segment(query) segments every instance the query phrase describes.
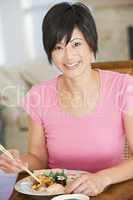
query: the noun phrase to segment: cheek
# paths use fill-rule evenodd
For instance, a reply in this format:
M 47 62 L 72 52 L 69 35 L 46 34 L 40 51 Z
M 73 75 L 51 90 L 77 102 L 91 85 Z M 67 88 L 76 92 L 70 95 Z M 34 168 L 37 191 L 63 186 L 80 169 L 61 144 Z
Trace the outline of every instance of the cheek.
M 58 65 L 59 61 L 59 60 L 57 56 L 52 56 L 52 60 L 55 65 Z
M 62 69 L 63 61 L 59 58 L 53 56 L 52 59 L 52 61 L 57 68 L 62 71 Z
M 57 55 L 53 54 L 52 57 L 52 59 L 55 64 L 57 64 L 60 63 L 58 64 L 62 63 L 62 55 L 60 54 L 55 54 Z
M 83 57 L 91 57 L 92 51 L 87 47 L 89 46 L 83 46 L 83 47 L 78 49 L 77 53 Z
M 83 61 L 86 62 L 91 61 L 91 56 L 90 52 L 87 52 L 85 51 L 81 53 L 80 56 L 81 56 Z
M 83 53 L 82 51 L 82 56 L 86 63 L 87 62 L 91 62 L 92 60 L 92 56 L 93 54 L 90 50 L 86 49 L 86 51 L 85 49 Z

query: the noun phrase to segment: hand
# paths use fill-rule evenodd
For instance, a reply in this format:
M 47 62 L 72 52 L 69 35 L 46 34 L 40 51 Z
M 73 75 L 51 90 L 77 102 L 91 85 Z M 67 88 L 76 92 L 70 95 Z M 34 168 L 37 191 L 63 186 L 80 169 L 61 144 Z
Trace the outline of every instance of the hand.
M 65 190 L 66 193 L 79 193 L 84 194 L 90 196 L 95 196 L 102 192 L 103 192 L 104 189 L 109 185 L 110 185 L 111 181 L 109 177 L 104 177 L 104 175 L 99 173 L 94 174 L 90 173 L 88 173 L 81 175 L 81 176 L 67 186 Z
M 22 163 L 24 162 L 20 159 L 20 155 L 18 151 L 14 149 L 10 149 L 12 150 L 8 150 L 12 155 L 14 157 L 15 161 L 10 159 L 5 153 L 1 154 L 0 157 L 0 169 L 8 173 L 18 173 L 22 171 L 23 171 L 22 166 L 23 165 L 27 167 L 28 167 L 28 164 L 26 163 Z

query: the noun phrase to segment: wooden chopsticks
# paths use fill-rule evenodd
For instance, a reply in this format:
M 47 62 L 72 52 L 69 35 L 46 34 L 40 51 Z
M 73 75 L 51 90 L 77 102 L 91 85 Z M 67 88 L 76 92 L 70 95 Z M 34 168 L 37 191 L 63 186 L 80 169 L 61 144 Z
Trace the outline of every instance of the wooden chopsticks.
M 12 160 L 17 161 L 15 159 L 9 151 L 7 151 L 0 143 L 0 151 L 2 152 L 6 155 Z M 25 171 L 31 176 L 38 182 L 40 183 L 40 181 L 28 168 L 23 165 L 21 166 L 24 171 Z

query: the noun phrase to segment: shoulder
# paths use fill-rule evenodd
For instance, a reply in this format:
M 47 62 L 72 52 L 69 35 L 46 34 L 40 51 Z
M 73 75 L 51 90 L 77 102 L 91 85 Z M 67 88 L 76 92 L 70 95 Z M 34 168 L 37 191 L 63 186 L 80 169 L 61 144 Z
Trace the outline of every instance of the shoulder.
M 33 92 L 39 93 L 43 91 L 49 90 L 50 92 L 51 89 L 55 89 L 56 87 L 56 85 L 57 77 L 52 78 L 54 79 L 48 80 L 43 81 L 36 85 L 32 86 L 30 90 L 29 89 L 28 93 L 35 93 Z
M 119 88 L 125 87 L 130 84 L 133 84 L 133 76 L 130 75 L 126 73 L 122 73 L 114 71 L 106 70 L 100 70 L 102 74 L 103 78 L 106 82 L 107 83 L 110 85 L 111 84 L 112 86 L 112 84 L 117 86 Z
M 42 82 L 36 85 L 35 85 L 26 93 L 22 99 L 21 103 L 19 104 L 23 107 L 26 107 L 27 105 L 31 107 L 35 107 L 37 106 L 41 108 L 41 107 L 44 103 L 46 107 L 47 104 L 48 106 L 50 102 L 56 98 L 54 98 L 56 94 L 56 85 L 57 77 L 52 78 L 54 79 L 48 80 L 42 81 Z
M 123 77 L 124 75 L 124 74 L 119 72 L 108 70 L 102 70 L 100 69 L 101 72 L 106 78 L 111 79 L 119 79 Z

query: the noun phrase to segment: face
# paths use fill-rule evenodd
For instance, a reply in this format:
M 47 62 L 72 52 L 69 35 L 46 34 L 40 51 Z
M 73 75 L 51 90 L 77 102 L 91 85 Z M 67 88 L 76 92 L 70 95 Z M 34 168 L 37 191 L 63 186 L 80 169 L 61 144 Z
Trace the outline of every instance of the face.
M 52 60 L 53 62 L 63 74 L 64 75 L 67 77 L 74 78 L 74 77 L 82 75 L 84 73 L 85 73 L 91 68 L 90 65 L 92 57 L 92 52 L 81 31 L 77 28 L 75 28 L 72 34 L 72 36 L 68 44 L 66 46 L 65 43 L 65 37 L 60 43 L 56 44 L 56 45 L 52 53 Z

